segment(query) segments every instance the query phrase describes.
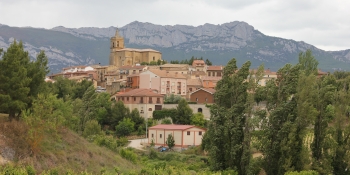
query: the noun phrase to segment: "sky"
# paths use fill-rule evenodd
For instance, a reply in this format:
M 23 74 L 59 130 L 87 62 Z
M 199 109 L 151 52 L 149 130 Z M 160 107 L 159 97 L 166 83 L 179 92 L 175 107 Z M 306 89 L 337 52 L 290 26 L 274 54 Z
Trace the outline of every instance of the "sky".
M 91 27 L 122 27 L 134 21 L 145 22 L 162 25 L 174 25 L 178 24 L 183 25 L 198 26 L 207 23 L 218 25 L 234 21 L 244 21 L 266 35 L 306 42 L 324 50 L 341 50 L 350 49 L 350 0 L 123 0 L 14 0 L 0 0 L 0 24 L 3 24 L 15 27 L 30 27 L 50 29 L 57 26 L 63 26 L 68 28 Z

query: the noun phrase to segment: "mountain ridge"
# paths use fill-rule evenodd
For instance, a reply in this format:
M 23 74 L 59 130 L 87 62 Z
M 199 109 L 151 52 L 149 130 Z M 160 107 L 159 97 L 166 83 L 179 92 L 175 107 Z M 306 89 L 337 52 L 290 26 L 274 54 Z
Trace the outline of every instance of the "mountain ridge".
M 267 67 L 275 70 L 287 63 L 297 63 L 297 58 L 299 53 L 311 49 L 315 57 L 320 63 L 320 68 L 327 71 L 342 70 L 349 70 L 350 58 L 350 49 L 337 51 L 325 51 L 303 41 L 299 41 L 266 35 L 244 21 L 234 21 L 216 25 L 207 23 L 199 26 L 179 25 L 159 25 L 146 22 L 134 21 L 118 29 L 119 34 L 125 38 L 125 45 L 128 47 L 143 48 L 151 48 L 161 51 L 164 60 L 178 60 L 189 59 L 191 56 L 209 58 L 214 64 L 220 64 L 225 65 L 229 59 L 233 57 L 237 58 L 239 65 L 246 61 L 251 60 L 253 68 L 263 63 Z M 51 62 L 50 69 L 58 71 L 63 67 L 71 65 L 81 65 L 102 63 L 103 64 L 108 64 L 109 49 L 109 40 L 115 33 L 116 27 L 99 28 L 95 27 L 67 28 L 60 26 L 55 27 L 51 29 L 21 28 L 11 27 L 4 25 L 0 25 L 0 47 L 7 48 L 11 41 L 11 37 L 24 42 L 32 57 L 40 49 L 45 49 Z M 13 30 L 12 32 L 6 31 L 6 28 Z M 33 35 L 29 38 L 27 35 Z

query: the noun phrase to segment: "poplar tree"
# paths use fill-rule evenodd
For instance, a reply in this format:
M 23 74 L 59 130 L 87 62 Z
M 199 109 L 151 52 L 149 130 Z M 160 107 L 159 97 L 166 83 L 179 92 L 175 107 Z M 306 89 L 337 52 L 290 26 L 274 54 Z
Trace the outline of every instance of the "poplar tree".
M 248 93 L 247 91 L 248 87 L 248 83 L 246 80 L 249 74 L 249 68 L 251 64 L 249 61 L 243 64 L 239 71 L 236 65 L 236 59 L 232 58 L 223 71 L 223 78 L 217 83 L 216 92 L 214 96 L 216 103 L 210 107 L 211 119 L 208 127 L 208 131 L 205 136 L 205 149 L 209 151 L 209 161 L 213 170 L 220 170 L 233 169 L 237 170 L 239 174 L 245 174 L 245 169 L 247 162 L 242 160 L 244 149 L 242 145 L 244 138 L 245 116 Z

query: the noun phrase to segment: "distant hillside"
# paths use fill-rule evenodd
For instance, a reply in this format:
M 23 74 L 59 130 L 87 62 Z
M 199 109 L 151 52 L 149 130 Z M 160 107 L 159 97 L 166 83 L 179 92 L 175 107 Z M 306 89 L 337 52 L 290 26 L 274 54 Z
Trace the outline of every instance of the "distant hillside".
M 304 42 L 291 40 L 275 37 L 267 36 L 257 30 L 252 26 L 244 22 L 240 22 L 236 21 L 219 25 L 205 24 L 197 27 L 181 25 L 165 26 L 139 22 L 135 21 L 123 27 L 119 28 L 120 33 L 125 39 L 125 43 L 127 47 L 143 48 L 152 48 L 161 51 L 164 60 L 177 60 L 188 59 L 192 56 L 207 58 L 211 60 L 214 64 L 220 64 L 225 65 L 229 59 L 236 57 L 239 65 L 248 60 L 252 60 L 252 67 L 256 67 L 264 62 L 265 67 L 276 70 L 287 63 L 297 63 L 298 53 L 307 49 L 311 49 L 314 55 L 320 62 L 319 67 L 326 71 L 343 70 L 349 70 L 350 60 L 350 49 L 342 51 L 324 51 Z M 44 49 L 49 57 L 52 72 L 60 71 L 61 68 L 72 65 L 103 64 L 108 64 L 109 48 L 109 39 L 115 34 L 116 27 L 102 28 L 87 27 L 75 29 L 60 26 L 49 30 L 43 29 L 10 27 L 3 24 L 0 28 L 0 47 L 7 48 L 9 44 L 13 39 L 22 40 L 33 57 L 40 49 Z

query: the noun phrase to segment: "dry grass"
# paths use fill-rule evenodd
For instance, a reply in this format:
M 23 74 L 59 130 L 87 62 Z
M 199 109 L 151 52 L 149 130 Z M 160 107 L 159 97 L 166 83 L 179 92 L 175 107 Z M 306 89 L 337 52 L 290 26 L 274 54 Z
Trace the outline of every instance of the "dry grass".
M 96 145 L 87 141 L 74 132 L 66 129 L 60 129 L 57 135 L 47 133 L 45 138 L 41 147 L 41 151 L 35 155 L 31 154 L 26 143 L 25 133 L 26 129 L 23 124 L 23 123 L 16 121 L 9 122 L 6 115 L 2 115 L 0 118 L 5 120 L 0 120 L 0 135 L 6 135 L 6 138 L 11 138 L 7 140 L 6 139 L 7 145 L 19 152 L 21 155 L 17 157 L 14 163 L 20 165 L 32 165 L 37 171 L 38 174 L 45 170 L 56 169 L 60 174 L 64 174 L 68 169 L 77 172 L 81 172 L 85 171 L 94 174 L 100 174 L 102 170 L 107 172 L 114 173 L 114 168 L 118 167 L 121 172 L 126 172 L 132 170 L 138 171 L 141 169 L 141 165 L 136 165 L 122 158 L 116 153 L 105 148 Z

